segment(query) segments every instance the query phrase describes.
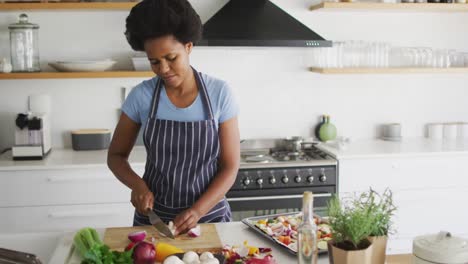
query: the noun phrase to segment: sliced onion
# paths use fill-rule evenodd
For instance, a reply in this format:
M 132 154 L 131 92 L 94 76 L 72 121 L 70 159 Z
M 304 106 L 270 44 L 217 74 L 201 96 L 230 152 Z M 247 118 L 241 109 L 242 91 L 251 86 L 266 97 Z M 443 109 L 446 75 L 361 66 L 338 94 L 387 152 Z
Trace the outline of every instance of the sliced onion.
M 201 230 L 200 225 L 197 225 L 197 226 L 193 228 L 188 231 L 188 235 L 191 237 L 199 237 L 201 234 Z
M 266 230 L 267 234 L 271 236 L 275 235 L 274 234 L 274 233 L 270 227 L 267 227 Z
M 145 239 L 147 234 L 146 231 L 142 230 L 143 231 L 138 231 L 132 232 L 128 234 L 128 239 L 133 242 L 136 243 L 144 240 Z
M 244 246 L 240 248 L 238 248 L 236 253 L 241 257 L 245 257 L 247 256 L 249 252 L 249 248 L 248 248 Z

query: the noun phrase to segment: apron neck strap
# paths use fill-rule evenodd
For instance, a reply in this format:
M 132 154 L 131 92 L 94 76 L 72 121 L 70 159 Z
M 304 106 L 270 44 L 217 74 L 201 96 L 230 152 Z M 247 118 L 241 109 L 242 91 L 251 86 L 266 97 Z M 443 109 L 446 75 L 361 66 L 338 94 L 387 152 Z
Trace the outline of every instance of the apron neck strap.
M 209 98 L 205 83 L 200 73 L 197 71 L 192 67 L 192 68 L 197 84 L 202 101 L 207 109 L 208 111 L 208 119 L 210 120 L 214 119 L 214 116 L 210 99 Z
M 205 83 L 200 73 L 196 71 L 193 67 L 191 67 L 193 72 L 200 95 L 203 104 L 208 112 L 208 119 L 210 120 L 214 119 L 214 116 L 210 99 L 209 98 Z M 158 77 L 154 91 L 153 96 L 152 106 L 151 107 L 150 118 L 155 118 L 159 103 L 160 95 L 162 88 L 163 82 L 161 78 L 162 77 Z

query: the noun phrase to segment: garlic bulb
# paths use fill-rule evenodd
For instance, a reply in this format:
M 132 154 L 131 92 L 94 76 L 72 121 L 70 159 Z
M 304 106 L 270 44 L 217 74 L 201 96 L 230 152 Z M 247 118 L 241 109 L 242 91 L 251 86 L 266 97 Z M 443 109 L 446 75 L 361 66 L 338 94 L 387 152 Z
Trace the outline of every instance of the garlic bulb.
M 214 255 L 210 252 L 203 252 L 200 256 L 200 261 L 204 262 L 205 261 L 209 259 L 215 258 L 214 257 Z
M 183 257 L 183 262 L 186 263 L 199 263 L 199 257 L 197 253 L 193 251 L 189 251 L 185 253 Z
M 0 65 L 0 72 L 6 73 L 10 73 L 12 70 L 12 65 L 8 62 L 6 58 L 3 58 Z
M 185 263 L 176 256 L 170 256 L 164 260 L 163 264 L 183 264 Z

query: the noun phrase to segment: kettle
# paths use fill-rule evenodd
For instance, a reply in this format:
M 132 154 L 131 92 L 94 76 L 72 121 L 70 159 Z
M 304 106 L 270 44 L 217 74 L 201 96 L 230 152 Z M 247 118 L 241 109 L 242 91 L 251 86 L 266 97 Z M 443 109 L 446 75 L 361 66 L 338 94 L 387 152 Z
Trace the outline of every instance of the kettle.
M 448 232 L 442 231 L 437 234 L 420 236 L 413 239 L 413 264 L 433 264 L 437 263 L 452 264 L 459 264 L 468 263 L 468 241 L 462 238 L 453 236 Z

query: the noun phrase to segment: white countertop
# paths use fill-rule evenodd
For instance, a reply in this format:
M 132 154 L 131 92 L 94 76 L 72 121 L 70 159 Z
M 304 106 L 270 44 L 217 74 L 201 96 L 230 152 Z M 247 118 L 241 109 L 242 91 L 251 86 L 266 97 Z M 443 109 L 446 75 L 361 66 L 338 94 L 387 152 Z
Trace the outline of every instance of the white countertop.
M 356 140 L 345 144 L 342 148 L 338 148 L 336 143 L 322 143 L 318 145 L 319 148 L 327 152 L 339 160 L 346 159 L 369 158 L 396 157 L 425 156 L 430 155 L 434 156 L 439 155 L 468 155 L 468 140 L 432 140 L 425 138 L 405 138 L 400 141 L 386 141 L 379 139 Z
M 0 247 L 24 251 L 38 255 L 44 263 L 55 264 L 74 264 L 80 262 L 78 256 L 71 251 L 74 233 L 72 232 L 64 233 L 54 232 L 48 233 L 10 234 L 6 235 L 0 234 Z M 224 245 L 241 245 L 247 240 L 249 244 L 259 247 L 270 247 L 273 251 L 272 253 L 278 264 L 293 263 L 297 263 L 297 258 L 289 253 L 280 246 L 262 237 L 240 222 L 232 222 L 230 223 L 224 223 L 216 224 L 217 229 L 221 240 Z M 411 251 L 411 242 L 405 241 L 389 240 L 387 253 L 392 254 L 407 253 Z M 328 258 L 326 254 L 319 257 L 318 264 L 325 264 L 329 263 Z M 105 229 L 99 229 L 98 231 L 102 236 Z M 393 246 L 396 242 L 400 246 Z M 391 248 L 399 248 L 397 251 Z
M 379 139 L 356 140 L 345 144 L 343 148 L 338 148 L 334 143 L 322 143 L 318 145 L 319 148 L 329 153 L 334 157 L 338 159 L 374 158 L 391 157 L 400 157 L 432 155 L 468 155 L 468 140 L 432 140 L 425 138 L 406 138 L 399 142 L 386 141 Z M 57 149 L 53 148 L 51 152 L 44 160 L 34 161 L 13 161 L 11 155 L 11 151 L 0 156 L 0 171 L 17 170 L 66 169 L 80 168 L 99 167 L 107 168 L 107 150 L 85 151 L 75 151 L 71 149 Z M 146 149 L 142 146 L 135 146 L 132 151 L 129 160 L 132 165 L 144 165 L 146 161 Z
M 65 149 L 53 148 L 49 154 L 44 160 L 28 161 L 12 161 L 11 150 L 0 156 L 0 171 L 13 170 L 29 170 L 52 169 L 69 169 L 78 168 L 101 167 L 107 168 L 107 150 L 79 151 L 75 151 L 72 149 Z M 144 165 L 146 162 L 146 149 L 142 146 L 135 146 L 133 149 L 129 158 L 129 162 L 133 165 Z

